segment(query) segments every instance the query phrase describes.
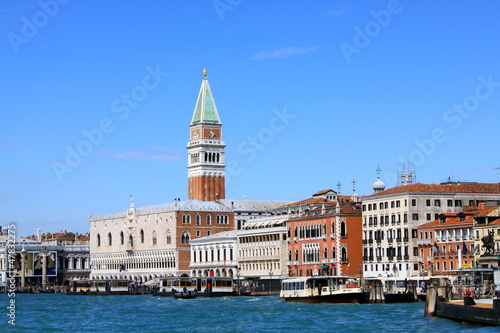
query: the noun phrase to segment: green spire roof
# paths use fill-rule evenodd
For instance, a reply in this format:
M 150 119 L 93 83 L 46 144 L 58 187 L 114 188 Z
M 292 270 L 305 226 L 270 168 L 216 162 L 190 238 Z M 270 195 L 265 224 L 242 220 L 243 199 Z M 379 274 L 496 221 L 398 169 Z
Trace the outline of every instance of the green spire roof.
M 208 81 L 206 74 L 206 69 L 204 69 L 204 74 L 202 82 L 191 124 L 198 123 L 203 123 L 207 122 L 220 124 L 220 120 Z

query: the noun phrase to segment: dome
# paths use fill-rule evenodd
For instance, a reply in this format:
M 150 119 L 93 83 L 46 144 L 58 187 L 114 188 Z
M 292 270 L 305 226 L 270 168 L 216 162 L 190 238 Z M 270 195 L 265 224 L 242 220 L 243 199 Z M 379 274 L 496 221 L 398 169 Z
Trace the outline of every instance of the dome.
M 373 183 L 372 187 L 375 192 L 383 191 L 385 188 L 385 184 L 380 180 L 380 176 L 378 176 L 378 180 Z

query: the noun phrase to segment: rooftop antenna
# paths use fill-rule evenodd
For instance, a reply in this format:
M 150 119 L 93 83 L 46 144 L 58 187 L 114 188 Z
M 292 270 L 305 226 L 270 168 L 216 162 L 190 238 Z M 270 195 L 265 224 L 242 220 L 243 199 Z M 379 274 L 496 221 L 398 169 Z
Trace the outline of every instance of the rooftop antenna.
M 407 185 L 416 183 L 416 173 L 414 167 L 412 163 L 408 162 L 409 163 L 403 163 L 399 164 L 398 171 L 398 186 L 401 185 Z

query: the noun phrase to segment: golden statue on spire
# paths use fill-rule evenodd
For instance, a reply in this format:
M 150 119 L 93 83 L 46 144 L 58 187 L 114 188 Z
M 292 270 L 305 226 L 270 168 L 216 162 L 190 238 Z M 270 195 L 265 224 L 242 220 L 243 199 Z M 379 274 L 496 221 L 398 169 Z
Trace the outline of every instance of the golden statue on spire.
M 203 75 L 206 76 L 207 74 L 207 69 L 205 68 L 203 68 Z

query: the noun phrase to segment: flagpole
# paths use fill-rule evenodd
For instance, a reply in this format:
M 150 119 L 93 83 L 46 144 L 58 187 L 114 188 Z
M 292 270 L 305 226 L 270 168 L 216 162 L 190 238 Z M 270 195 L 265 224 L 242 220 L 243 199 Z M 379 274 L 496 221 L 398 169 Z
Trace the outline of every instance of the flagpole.
M 462 250 L 460 249 L 458 249 L 458 259 L 459 263 L 458 267 L 459 265 L 458 269 L 461 270 L 462 268 Z

